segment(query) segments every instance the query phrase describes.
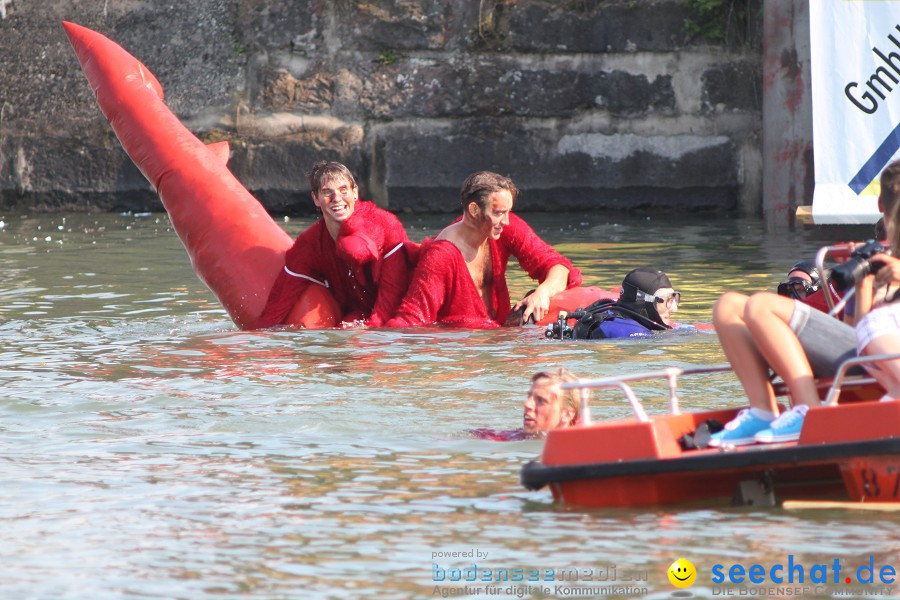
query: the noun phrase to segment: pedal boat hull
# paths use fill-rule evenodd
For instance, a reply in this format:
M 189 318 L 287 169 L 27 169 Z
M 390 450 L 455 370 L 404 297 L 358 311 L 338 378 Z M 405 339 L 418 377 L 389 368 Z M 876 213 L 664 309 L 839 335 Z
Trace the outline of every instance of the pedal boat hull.
M 528 463 L 521 470 L 521 481 L 527 489 L 538 489 L 548 485 L 558 504 L 587 507 L 634 507 L 687 504 L 754 504 L 753 495 L 746 492 L 759 487 L 761 503 L 778 504 L 787 499 L 836 499 L 857 502 L 900 502 L 900 401 L 882 402 L 864 401 L 812 408 L 808 413 L 798 442 L 684 451 L 676 440 L 710 418 L 725 423 L 733 417 L 736 410 L 653 416 L 648 423 L 635 420 L 605 422 L 548 432 L 541 460 Z

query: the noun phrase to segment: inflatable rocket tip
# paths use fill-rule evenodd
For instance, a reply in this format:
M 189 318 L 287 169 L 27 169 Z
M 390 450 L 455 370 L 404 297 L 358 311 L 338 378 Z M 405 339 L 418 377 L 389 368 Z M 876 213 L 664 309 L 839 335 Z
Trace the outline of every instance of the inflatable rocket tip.
M 165 94 L 160 83 L 149 69 L 116 43 L 99 33 L 83 26 L 67 21 L 62 21 L 63 27 L 81 65 L 92 86 L 96 92 L 98 81 L 102 78 L 108 77 L 113 73 L 124 74 L 131 73 L 138 77 L 143 84 L 150 89 L 163 101 Z M 99 71 L 108 71 L 107 75 L 100 75 Z

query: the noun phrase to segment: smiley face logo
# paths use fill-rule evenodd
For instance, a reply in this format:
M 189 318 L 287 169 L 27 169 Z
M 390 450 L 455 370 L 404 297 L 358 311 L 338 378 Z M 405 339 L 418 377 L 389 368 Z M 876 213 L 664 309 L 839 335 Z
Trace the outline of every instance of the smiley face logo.
M 692 585 L 696 578 L 697 573 L 696 569 L 692 563 L 685 559 L 681 558 L 672 563 L 668 570 L 668 577 L 671 584 L 678 588 L 686 588 Z

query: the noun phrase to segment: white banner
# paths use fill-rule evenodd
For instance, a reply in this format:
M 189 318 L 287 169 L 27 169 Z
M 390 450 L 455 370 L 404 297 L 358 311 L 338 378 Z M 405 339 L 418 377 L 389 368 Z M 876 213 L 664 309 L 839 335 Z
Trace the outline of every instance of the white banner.
M 891 160 L 900 156 L 900 0 L 810 0 L 810 23 L 813 129 L 816 183 L 813 204 L 813 219 L 816 224 L 873 223 L 880 217 L 877 205 L 880 172 Z

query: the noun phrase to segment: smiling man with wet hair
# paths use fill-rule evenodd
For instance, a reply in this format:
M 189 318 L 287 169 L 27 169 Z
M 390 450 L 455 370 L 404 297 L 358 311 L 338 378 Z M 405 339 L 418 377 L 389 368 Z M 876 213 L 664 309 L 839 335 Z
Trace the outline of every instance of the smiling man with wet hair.
M 311 196 L 321 218 L 301 234 L 286 254 L 284 267 L 274 284 L 258 326 L 270 327 L 289 322 L 292 308 L 310 285 L 322 285 L 333 295 L 341 310 L 340 320 L 344 323 L 378 327 L 391 317 L 406 290 L 410 271 L 407 250 L 414 247 L 397 217 L 369 202 L 359 201 L 359 188 L 350 170 L 340 162 L 322 160 L 314 165 L 308 175 Z

